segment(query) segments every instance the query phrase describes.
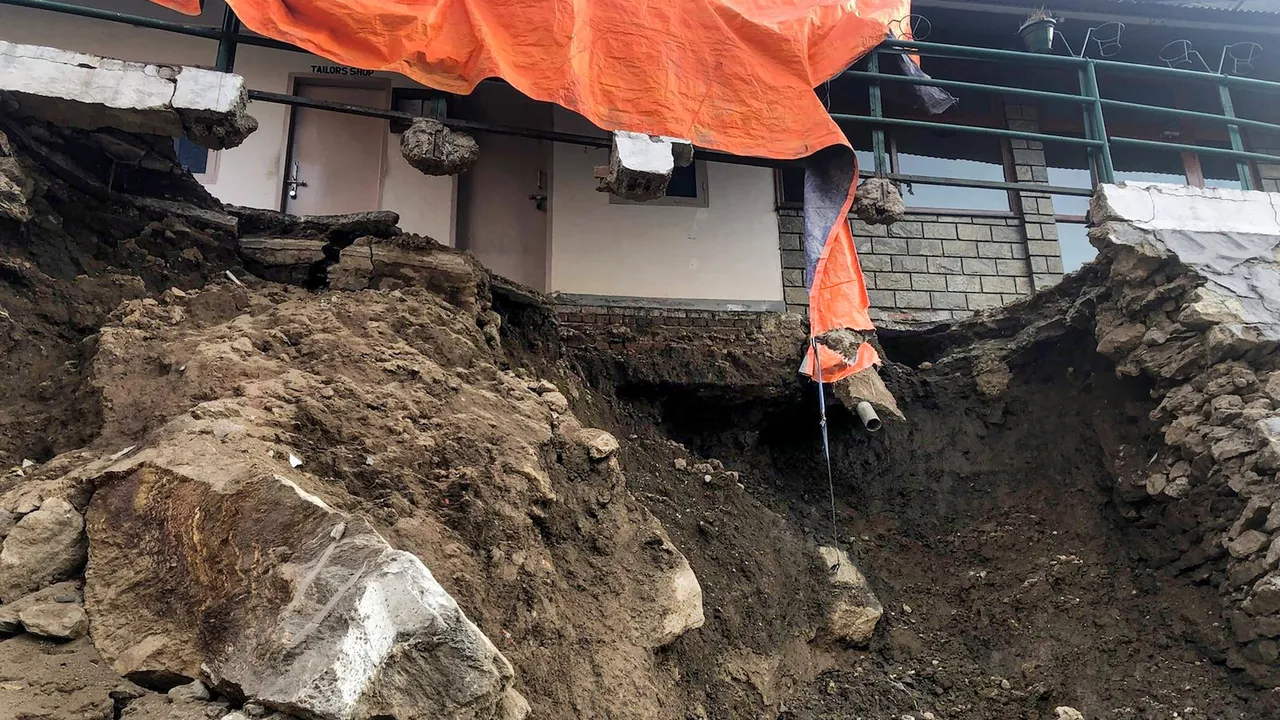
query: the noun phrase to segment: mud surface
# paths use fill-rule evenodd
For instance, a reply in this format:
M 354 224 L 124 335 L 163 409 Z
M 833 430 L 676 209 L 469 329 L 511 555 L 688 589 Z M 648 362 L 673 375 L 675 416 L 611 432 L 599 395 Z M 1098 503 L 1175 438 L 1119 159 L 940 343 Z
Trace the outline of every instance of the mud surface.
M 836 519 L 832 525 L 814 387 L 795 379 L 804 333 L 797 318 L 777 318 L 762 336 L 700 338 L 689 331 L 638 353 L 571 350 L 545 301 L 432 244 L 397 243 L 386 264 L 417 252 L 428 259 L 350 292 L 285 286 L 245 276 L 221 208 L 178 171 L 108 169 L 84 146 L 91 136 L 1 125 L 40 184 L 34 225 L 0 220 L 0 456 L 5 468 L 35 463 L 0 480 L 0 495 L 57 475 L 78 448 L 97 454 L 154 438 L 177 419 L 210 420 L 209 407 L 253 409 L 252 438 L 277 448 L 270 463 L 296 453 L 309 488 L 341 510 L 366 516 L 394 546 L 414 552 L 515 666 L 516 684 L 539 718 L 675 718 L 1047 720 L 1068 705 L 1092 719 L 1230 720 L 1278 717 L 1277 695 L 1227 667 L 1231 635 L 1217 591 L 1221 565 L 1188 575 L 1169 570 L 1167 556 L 1179 529 L 1137 518 L 1112 491 L 1118 466 L 1150 455 L 1152 389 L 1139 377 L 1118 378 L 1087 333 L 1073 330 L 1011 352 L 1002 344 L 1015 320 L 978 321 L 938 334 L 880 338 L 887 359 L 886 380 L 907 418 L 869 436 L 838 403 L 830 401 Z M 110 718 L 137 697 L 162 702 L 106 670 L 88 640 L 61 645 L 22 637 L 0 640 L 0 692 L 49 717 Z M 886 608 L 869 648 L 846 648 L 828 637 L 824 619 L 828 580 L 814 547 L 835 544 L 847 548 Z M 701 585 L 705 624 L 671 642 L 653 631 L 658 589 L 685 557 Z M 580 431 L 593 425 L 620 441 L 615 455 L 596 456 Z M 1201 513 L 1235 518 L 1239 498 L 1197 497 Z M 181 214 L 124 199 L 122 190 L 185 203 Z M 284 232 L 275 218 L 237 211 L 256 231 Z M 75 659 L 73 676 L 58 680 L 59 656 Z M 1021 310 L 1029 317 L 1060 311 L 1034 302 Z M 244 451 L 230 431 L 218 438 L 231 454 Z

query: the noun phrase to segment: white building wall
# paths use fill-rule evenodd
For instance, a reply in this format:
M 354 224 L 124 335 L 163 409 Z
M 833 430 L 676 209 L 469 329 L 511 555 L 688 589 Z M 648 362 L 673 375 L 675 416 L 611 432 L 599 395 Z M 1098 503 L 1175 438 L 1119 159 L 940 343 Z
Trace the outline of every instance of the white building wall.
M 217 41 L 31 9 L 0 5 L 0 40 L 51 46 L 128 60 L 212 67 L 216 57 Z M 288 106 L 270 103 L 251 103 L 249 111 L 261 124 L 242 146 L 216 153 L 211 176 L 201 179 L 210 192 L 225 203 L 280 210 L 289 112 Z M 381 208 L 399 212 L 403 230 L 429 236 L 440 242 L 453 245 L 455 226 L 455 177 L 428 177 L 411 168 L 398 151 L 399 135 L 388 137 L 381 189 Z M 333 65 L 330 61 L 308 54 L 241 45 L 237 53 L 235 71 L 245 77 L 248 88 L 290 94 L 293 77 L 311 75 L 311 65 Z M 96 2 L 83 4 L 197 24 L 221 17 L 221 3 L 208 3 L 202 18 L 189 18 L 140 2 Z M 373 77 L 386 79 L 393 86 L 422 87 L 395 73 L 376 73 Z
M 780 301 L 783 297 L 773 170 L 765 168 L 715 163 L 707 163 L 708 208 L 611 204 L 607 194 L 596 191 L 595 166 L 608 164 L 608 150 L 557 143 L 554 149 L 551 203 L 551 289 L 569 293 L 687 299 Z M 582 117 L 557 107 L 554 116 L 555 131 L 604 136 Z
M 773 175 L 770 169 L 711 163 L 706 166 L 709 202 L 706 208 L 610 204 L 608 196 L 595 190 L 594 166 L 608 163 L 608 151 L 558 143 L 554 145 L 550 197 L 550 254 L 548 290 L 580 294 L 737 301 L 780 301 L 783 297 Z M 0 5 L 0 39 L 51 46 L 137 61 L 211 66 L 216 58 L 216 41 L 36 10 Z M 261 126 L 241 147 L 217 152 L 212 173 L 202 180 L 214 195 L 226 203 L 279 210 L 290 108 L 270 103 L 251 103 L 250 110 Z M 389 136 L 381 190 L 381 207 L 400 213 L 402 228 L 456 245 L 457 179 L 427 177 L 411 168 L 398 153 L 398 136 Z M 309 54 L 240 45 L 234 67 L 252 89 L 288 93 L 295 77 L 311 75 L 311 66 L 334 64 Z M 223 4 L 210 0 L 201 18 L 185 18 L 141 0 L 97 0 L 86 5 L 203 25 L 219 25 Z M 605 136 L 578 115 L 555 108 L 554 130 Z M 420 86 L 394 73 L 376 73 L 394 86 Z

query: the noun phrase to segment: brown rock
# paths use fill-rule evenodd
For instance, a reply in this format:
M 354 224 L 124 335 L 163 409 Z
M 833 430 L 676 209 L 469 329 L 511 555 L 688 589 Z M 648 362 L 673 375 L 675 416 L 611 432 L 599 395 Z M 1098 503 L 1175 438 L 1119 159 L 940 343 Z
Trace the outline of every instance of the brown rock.
M 1227 544 L 1227 549 L 1234 558 L 1246 558 L 1261 550 L 1269 544 L 1270 538 L 1266 535 L 1256 530 L 1249 530 L 1242 533 L 1238 537 Z
M 85 561 L 84 523 L 80 513 L 68 502 L 59 498 L 49 498 L 44 501 L 38 509 L 21 517 L 4 540 L 3 549 L 0 553 L 0 601 L 12 601 L 42 587 L 77 575 Z
M 845 551 L 830 547 L 820 547 L 819 552 L 830 571 L 830 581 L 834 591 L 828 615 L 828 630 L 832 637 L 842 642 L 859 646 L 869 643 L 879 620 L 883 615 L 883 608 L 866 579 L 849 557 Z
M 0 636 L 16 634 L 24 631 L 20 616 L 21 611 L 36 605 L 58 602 L 60 597 L 70 597 L 73 602 L 79 602 L 80 598 L 79 583 L 72 581 L 66 581 L 40 590 L 22 597 L 11 603 L 0 605 Z
M 89 624 L 87 615 L 81 605 L 55 602 L 35 605 L 21 611 L 19 617 L 24 628 L 30 633 L 43 637 L 60 640 L 68 640 L 83 637 L 87 633 Z
M 577 440 L 587 449 L 589 457 L 593 460 L 603 460 L 615 454 L 619 449 L 619 443 L 613 435 L 603 430 L 592 428 L 583 428 L 577 434 Z

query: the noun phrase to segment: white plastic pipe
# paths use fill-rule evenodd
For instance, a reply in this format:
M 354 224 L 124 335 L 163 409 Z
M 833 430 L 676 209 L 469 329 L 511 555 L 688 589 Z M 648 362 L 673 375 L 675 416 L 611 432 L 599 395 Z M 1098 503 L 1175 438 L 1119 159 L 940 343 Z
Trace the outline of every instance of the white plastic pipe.
M 869 432 L 873 433 L 878 431 L 882 428 L 882 423 L 871 403 L 866 401 L 862 401 L 857 404 L 856 409 L 857 414 L 865 429 Z

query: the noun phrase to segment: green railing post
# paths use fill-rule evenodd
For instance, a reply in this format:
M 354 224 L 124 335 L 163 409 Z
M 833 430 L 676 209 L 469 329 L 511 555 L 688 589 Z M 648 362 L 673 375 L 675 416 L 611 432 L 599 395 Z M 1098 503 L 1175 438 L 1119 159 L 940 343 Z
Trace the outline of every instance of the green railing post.
M 1092 186 L 1097 186 L 1100 182 L 1101 173 L 1099 167 L 1100 160 L 1099 153 L 1092 147 L 1087 147 L 1088 166 L 1090 173 Z M 1093 108 L 1087 105 L 1082 107 L 1084 132 L 1086 139 L 1093 140 L 1099 139 L 1093 128 L 1092 114 Z M 1085 70 L 1081 67 L 1078 71 L 1079 86 L 1082 94 L 1088 94 L 1088 85 Z
M 1099 149 L 1101 160 L 1102 181 L 1106 183 L 1115 183 L 1115 173 L 1104 118 L 1096 72 L 1095 61 L 1089 59 L 1085 66 L 1086 93 L 1092 98 L 1093 129 L 1099 139 L 1102 143 Z
M 873 147 L 876 177 L 884 177 L 888 172 L 886 150 L 885 133 L 881 126 L 877 125 L 872 130 Z M 883 112 L 881 86 L 878 80 L 873 80 L 869 83 L 870 93 L 870 110 L 872 117 L 879 119 L 883 117 Z M 868 62 L 868 70 L 875 74 L 879 74 L 879 64 L 878 53 L 875 49 L 871 51 Z
M 1235 118 L 1234 108 L 1229 88 L 1225 82 L 1219 82 L 1218 87 L 1224 116 L 1230 120 Z M 1242 189 L 1247 191 L 1254 189 L 1252 175 L 1248 163 L 1237 158 L 1237 170 Z M 1232 149 L 1237 152 L 1244 152 L 1244 147 L 1239 125 L 1228 121 L 1227 127 Z
M 241 21 L 228 3 L 224 11 L 221 32 L 219 39 L 215 67 L 219 72 L 232 72 L 234 68 L 237 48 L 237 37 L 241 30 Z

